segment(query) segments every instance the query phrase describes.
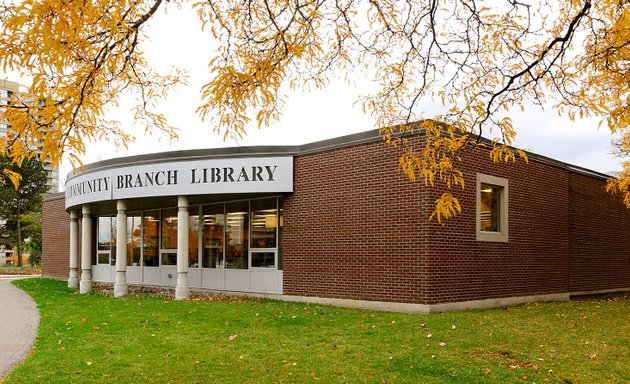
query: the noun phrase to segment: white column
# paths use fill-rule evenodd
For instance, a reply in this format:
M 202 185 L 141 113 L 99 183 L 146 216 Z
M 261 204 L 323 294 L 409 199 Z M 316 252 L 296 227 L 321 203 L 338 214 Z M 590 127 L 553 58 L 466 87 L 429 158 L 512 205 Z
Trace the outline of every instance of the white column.
M 87 205 L 82 205 L 82 236 L 81 259 L 81 271 L 82 269 L 80 284 L 80 293 L 85 294 L 91 292 L 92 288 L 92 253 L 93 249 L 92 228 L 92 220 L 90 212 L 90 207 Z
M 79 211 L 75 209 L 70 211 L 70 230 L 69 249 L 69 270 L 68 287 L 75 289 L 79 288 L 79 277 L 78 273 L 79 259 L 79 224 L 78 226 Z
M 117 203 L 117 222 L 116 245 L 116 279 L 114 287 L 114 297 L 121 297 L 127 295 L 128 291 L 128 287 L 126 277 L 127 251 L 127 221 L 126 204 L 124 200 L 119 200 Z
M 186 196 L 178 196 L 178 231 L 177 264 L 177 283 L 175 293 L 175 300 L 181 300 L 185 299 L 189 296 L 190 290 L 188 282 L 188 252 L 189 230 L 189 223 L 188 200 Z

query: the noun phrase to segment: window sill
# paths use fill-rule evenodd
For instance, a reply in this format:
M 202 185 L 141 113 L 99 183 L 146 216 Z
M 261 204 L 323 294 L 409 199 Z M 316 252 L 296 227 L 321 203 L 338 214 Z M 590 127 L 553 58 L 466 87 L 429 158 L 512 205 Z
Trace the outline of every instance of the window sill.
M 502 242 L 507 243 L 508 241 L 508 235 L 507 233 L 499 232 L 486 232 L 481 231 L 477 232 L 476 240 L 478 241 L 489 242 Z

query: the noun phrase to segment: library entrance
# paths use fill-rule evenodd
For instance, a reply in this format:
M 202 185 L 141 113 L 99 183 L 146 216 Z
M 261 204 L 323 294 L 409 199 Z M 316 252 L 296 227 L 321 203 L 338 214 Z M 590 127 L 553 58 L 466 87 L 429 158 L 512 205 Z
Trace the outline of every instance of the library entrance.
M 159 155 L 147 162 L 136 162 L 133 158 L 116 160 L 122 164 L 97 163 L 94 167 L 72 177 L 66 183 L 65 206 L 70 215 L 70 263 L 69 286 L 79 288 L 81 293 L 91 292 L 93 281 L 114 282 L 114 294 L 121 297 L 128 293 L 128 284 L 136 284 L 175 287 L 175 295 L 179 300 L 188 297 L 191 288 L 200 288 L 261 293 L 283 293 L 282 253 L 279 242 L 283 225 L 282 196 L 293 189 L 293 156 L 223 158 L 212 155 L 201 159 L 192 152 L 181 158 L 174 157 L 165 162 Z M 79 243 L 79 219 L 81 230 Z
M 255 292 L 282 293 L 282 256 L 279 243 L 283 222 L 282 197 L 266 197 L 193 206 L 188 207 L 188 278 L 190 287 Z M 178 208 L 168 208 L 129 213 L 126 219 L 126 234 L 117 233 L 117 216 L 100 216 L 96 219 L 97 253 L 93 268 L 95 281 L 114 281 L 116 272 L 116 245 L 122 242 L 126 248 L 126 279 L 128 283 L 165 286 L 175 286 L 177 274 Z

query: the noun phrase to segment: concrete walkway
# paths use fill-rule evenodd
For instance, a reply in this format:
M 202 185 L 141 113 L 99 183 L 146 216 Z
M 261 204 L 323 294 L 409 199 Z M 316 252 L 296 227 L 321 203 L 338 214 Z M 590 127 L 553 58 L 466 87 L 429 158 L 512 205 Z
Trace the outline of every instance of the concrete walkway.
M 14 366 L 23 361 L 29 354 L 34 344 L 39 323 L 39 313 L 33 300 L 29 295 L 14 286 L 11 281 L 22 277 L 14 277 L 0 276 L 0 383 L 7 376 Z

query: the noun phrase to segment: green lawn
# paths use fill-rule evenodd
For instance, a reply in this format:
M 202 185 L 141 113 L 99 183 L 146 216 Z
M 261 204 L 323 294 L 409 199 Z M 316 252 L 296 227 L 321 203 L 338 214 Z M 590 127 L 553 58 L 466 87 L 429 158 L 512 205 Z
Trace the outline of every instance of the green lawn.
M 28 279 L 13 282 L 34 297 L 41 312 L 39 336 L 33 354 L 6 379 L 6 384 L 43 382 L 110 383 L 216 383 L 476 383 L 543 382 L 560 383 L 629 383 L 630 376 L 630 299 L 534 304 L 508 308 L 425 315 L 401 314 L 262 300 L 200 301 L 179 302 L 148 294 L 134 295 L 124 299 L 116 299 L 102 294 L 80 295 L 65 287 L 65 282 L 42 279 Z

